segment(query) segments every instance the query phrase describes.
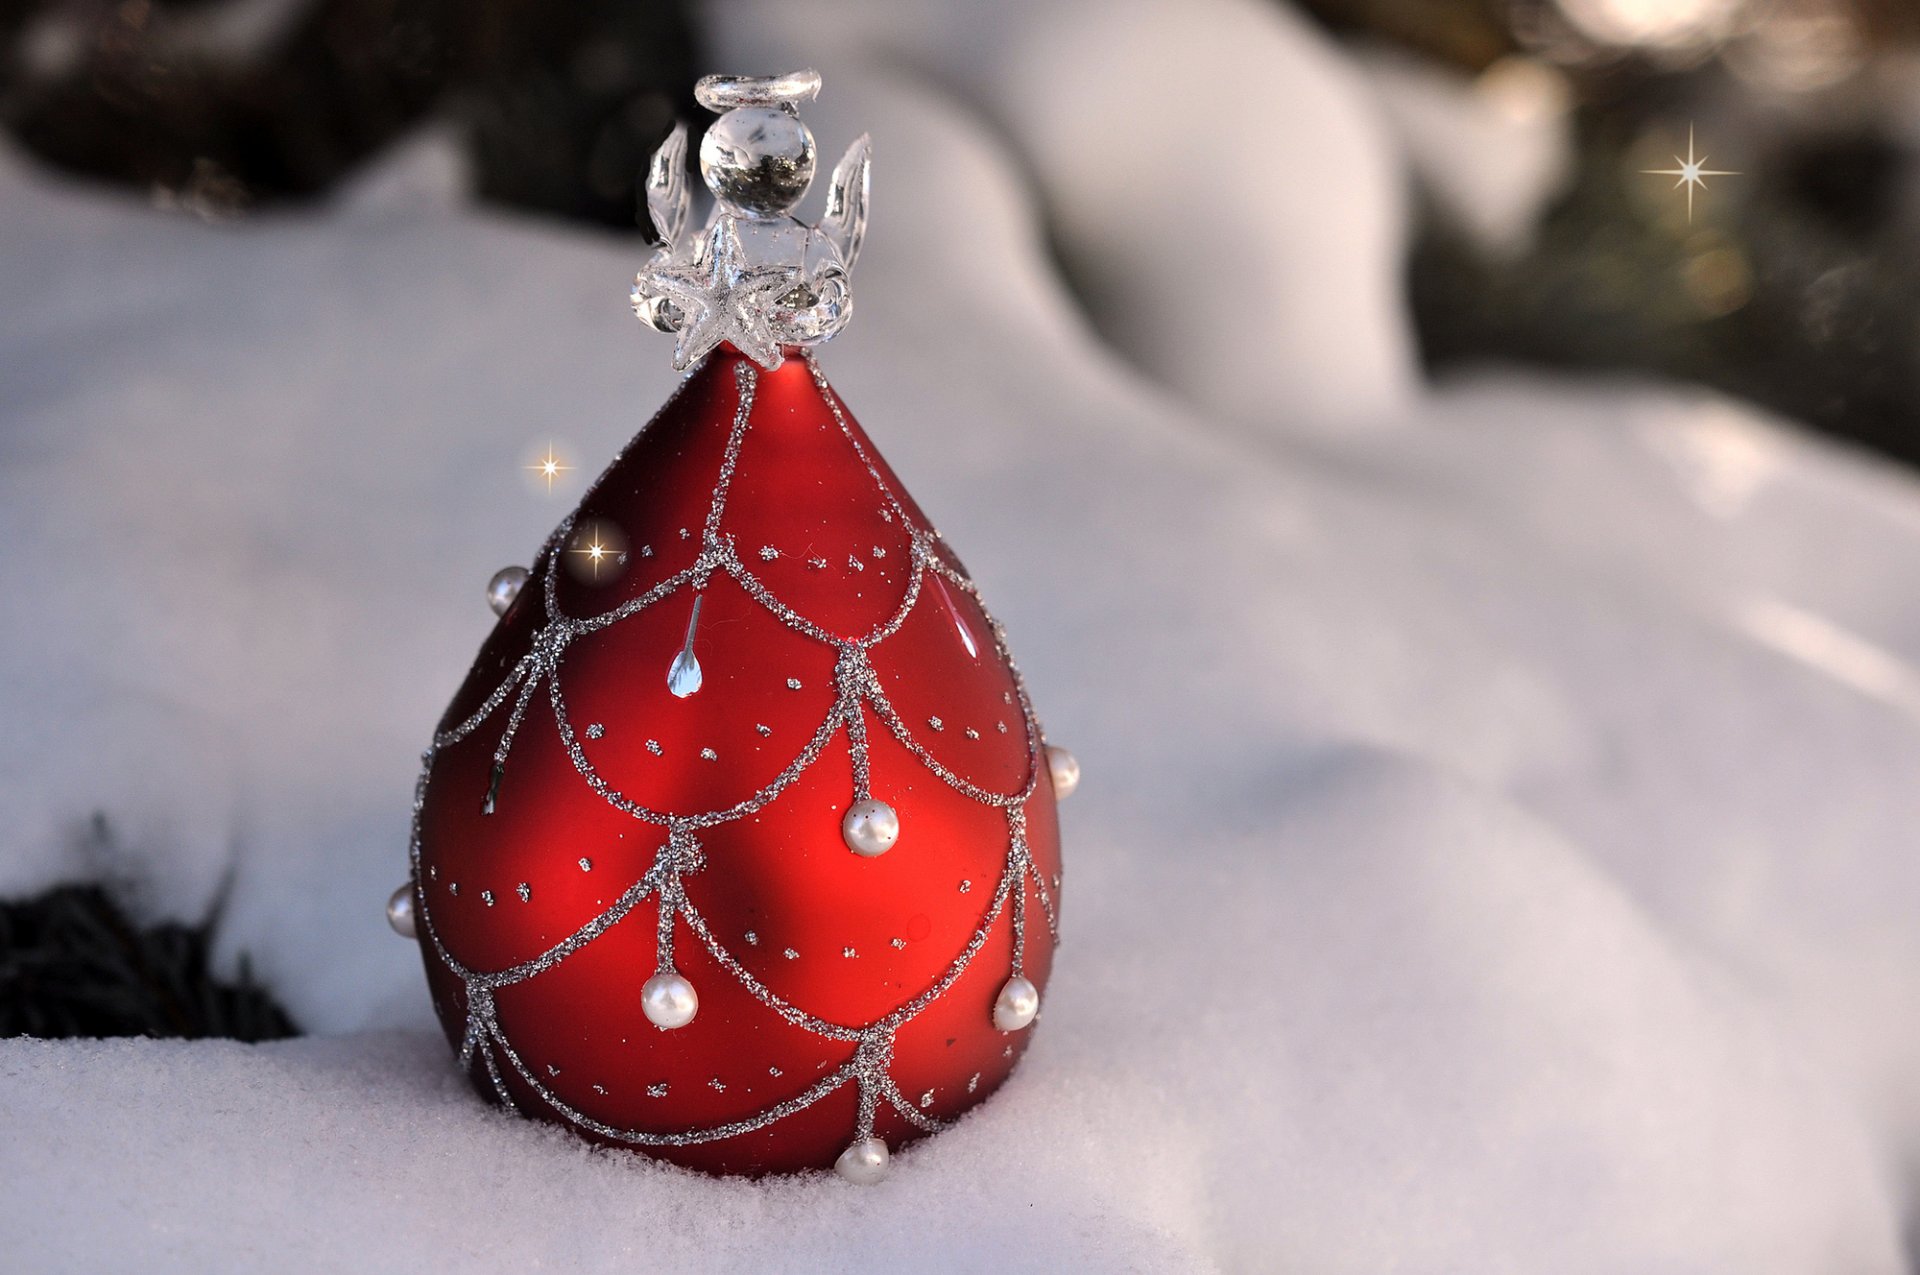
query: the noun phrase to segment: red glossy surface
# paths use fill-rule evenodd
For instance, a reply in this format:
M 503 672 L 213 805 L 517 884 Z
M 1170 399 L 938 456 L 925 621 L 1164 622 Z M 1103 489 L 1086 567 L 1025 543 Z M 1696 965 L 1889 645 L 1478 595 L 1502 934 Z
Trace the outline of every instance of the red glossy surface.
M 705 868 L 684 878 L 687 896 L 734 958 L 782 998 L 823 1019 L 858 1027 L 910 1001 L 941 979 L 982 924 L 1008 856 L 1007 816 L 946 785 L 867 711 L 873 794 L 899 811 L 903 835 L 888 854 L 868 860 L 848 851 L 839 829 L 854 788 L 844 729 L 784 792 L 756 813 L 700 831 Z M 800 752 L 833 708 L 835 649 L 789 628 L 722 571 L 707 583 L 694 649 L 705 676 L 699 693 L 676 699 L 665 683 L 694 601 L 690 588 L 568 646 L 557 676 L 567 715 L 591 764 L 612 788 L 648 808 L 682 814 L 727 806 L 766 786 Z M 656 906 L 652 898 L 554 967 L 495 993 L 499 1023 L 522 1057 L 562 1101 L 611 1126 L 665 1133 L 738 1121 L 797 1094 L 850 1057 L 853 1046 L 789 1025 L 753 995 L 680 923 L 675 959 L 701 999 L 694 1023 L 667 1033 L 641 1015 L 640 986 L 656 969 Z M 453 957 L 475 971 L 496 971 L 539 955 L 604 911 L 651 867 L 666 830 L 619 810 L 589 787 L 563 746 L 545 685 L 532 698 L 511 749 L 492 816 L 480 813 L 507 708 L 434 756 L 420 824 L 422 904 Z M 830 633 L 858 638 L 887 621 L 908 594 L 914 563 L 910 536 L 836 420 L 802 359 L 759 374 L 752 414 L 719 530 L 743 561 L 786 605 Z M 561 570 L 556 595 L 564 614 L 599 615 L 693 563 L 736 409 L 735 353 L 723 348 L 702 366 L 584 497 L 580 516 L 617 523 L 629 540 L 629 564 L 594 581 Z M 907 621 L 870 651 L 873 669 L 913 736 L 946 767 L 991 792 L 1021 791 L 1030 770 L 1026 725 L 985 616 L 965 591 L 930 574 Z M 944 1120 L 987 1097 L 1010 1072 L 1032 1031 L 997 1032 L 990 1008 L 1010 969 L 1011 927 L 1004 913 L 976 958 L 945 994 L 897 1032 L 891 1074 L 916 1108 Z M 753 1134 L 648 1153 L 714 1172 L 759 1172 L 830 1166 L 854 1133 L 857 1088 L 852 1085 Z M 506 677 L 543 623 L 547 556 L 481 650 L 441 729 L 462 722 Z M 1033 861 L 1051 888 L 1060 870 L 1054 797 L 1043 769 L 1026 811 Z M 462 985 L 422 941 L 436 1006 L 456 1045 L 467 1025 Z M 1053 954 L 1045 915 L 1028 888 L 1025 973 L 1044 989 Z M 921 514 L 848 416 L 850 429 L 913 522 L 926 530 Z M 883 1103 L 874 1131 L 894 1146 L 919 1134 Z M 559 1118 L 500 1060 L 522 1111 Z M 472 1073 L 484 1096 L 492 1092 L 478 1057 Z

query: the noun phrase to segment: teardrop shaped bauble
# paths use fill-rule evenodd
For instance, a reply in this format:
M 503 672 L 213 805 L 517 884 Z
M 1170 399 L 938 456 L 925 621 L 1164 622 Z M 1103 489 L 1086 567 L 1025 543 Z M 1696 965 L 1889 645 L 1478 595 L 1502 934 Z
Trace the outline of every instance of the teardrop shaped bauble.
M 795 350 L 769 371 L 722 345 L 700 364 L 550 538 L 441 722 L 420 779 L 413 840 L 415 920 L 438 1015 L 483 1095 L 601 1140 L 709 1171 L 748 1173 L 830 1168 L 868 1138 L 893 1146 L 941 1127 L 1003 1083 L 1036 1029 L 1001 1030 L 995 1011 L 1012 979 L 1043 995 L 1056 943 L 1060 869 L 1053 774 L 1024 687 L 971 581 L 807 356 Z

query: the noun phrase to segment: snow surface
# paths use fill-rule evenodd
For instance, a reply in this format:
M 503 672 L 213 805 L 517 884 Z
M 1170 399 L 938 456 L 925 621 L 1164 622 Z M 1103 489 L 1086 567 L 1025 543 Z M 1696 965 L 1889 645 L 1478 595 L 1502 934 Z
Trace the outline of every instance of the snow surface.
M 972 568 L 1010 632 L 1053 736 L 1079 753 L 1088 778 L 1066 809 L 1066 937 L 1040 1038 L 1014 1081 L 956 1130 L 906 1152 L 883 1185 L 703 1180 L 490 1111 L 453 1074 L 410 947 L 387 935 L 380 906 L 401 876 L 414 757 L 490 622 L 481 587 L 495 566 L 527 557 L 585 480 L 671 389 L 666 348 L 624 310 L 637 245 L 465 207 L 458 166 L 430 143 L 407 149 L 328 210 L 209 227 L 0 161 L 0 580 L 0 822 L 10 829 L 0 893 L 112 871 L 156 913 L 195 915 L 232 871 L 227 933 L 317 1037 L 255 1048 L 225 1043 L 0 1041 L 0 1242 L 16 1270 L 1063 1269 L 1495 1272 L 1865 1272 L 1902 1270 L 1920 1133 L 1920 855 L 1920 486 L 1701 392 L 1490 374 L 1443 390 L 1418 385 L 1396 296 L 1403 174 L 1368 80 L 1281 11 L 1235 0 L 958 11 L 919 0 L 874 12 L 831 3 L 731 7 L 728 65 L 819 64 L 828 89 L 810 118 L 830 156 L 863 127 L 876 139 L 875 219 L 858 275 L 860 317 L 824 358 L 834 383 Z M 546 497 L 518 467 L 551 439 L 580 465 Z

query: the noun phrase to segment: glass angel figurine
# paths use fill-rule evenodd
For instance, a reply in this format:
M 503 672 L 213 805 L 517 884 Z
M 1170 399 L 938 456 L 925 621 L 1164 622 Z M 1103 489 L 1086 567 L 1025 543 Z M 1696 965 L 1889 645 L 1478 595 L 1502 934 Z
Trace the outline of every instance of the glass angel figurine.
M 680 124 L 652 157 L 646 183 L 647 210 L 662 243 L 636 277 L 631 296 L 636 315 L 657 330 L 676 336 L 673 367 L 683 371 L 725 341 L 769 371 L 781 365 L 786 347 L 807 347 L 827 341 L 846 325 L 852 312 L 848 277 L 861 246 L 868 205 L 870 142 L 865 134 L 854 142 L 834 171 L 825 215 L 817 226 L 802 222 L 791 213 L 811 185 L 816 163 L 815 139 L 797 114 L 797 105 L 818 95 L 820 76 L 809 70 L 771 77 L 707 76 L 695 86 L 700 105 L 720 113 L 700 144 L 700 172 L 715 201 L 706 226 L 688 233 L 690 194 L 685 175 L 686 130 Z

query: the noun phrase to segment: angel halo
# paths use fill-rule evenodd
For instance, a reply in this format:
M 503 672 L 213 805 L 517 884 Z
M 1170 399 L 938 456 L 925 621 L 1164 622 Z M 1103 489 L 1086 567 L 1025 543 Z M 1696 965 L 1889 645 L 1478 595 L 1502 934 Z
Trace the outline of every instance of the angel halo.
M 819 73 L 805 70 L 772 77 L 708 76 L 698 82 L 695 95 L 702 106 L 720 113 L 703 138 L 698 162 L 715 205 L 703 229 L 688 233 L 691 196 L 685 173 L 687 130 L 680 123 L 652 157 L 645 186 L 648 212 L 661 244 L 636 276 L 631 295 L 635 313 L 656 330 L 676 336 L 673 367 L 684 371 L 725 341 L 768 371 L 784 362 L 784 348 L 814 346 L 836 335 L 851 319 L 850 275 L 864 236 L 869 194 L 870 140 L 865 134 L 853 143 L 833 172 L 825 215 L 817 226 L 800 221 L 792 212 L 813 181 L 816 151 L 812 133 L 798 117 L 797 104 L 818 96 Z

